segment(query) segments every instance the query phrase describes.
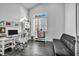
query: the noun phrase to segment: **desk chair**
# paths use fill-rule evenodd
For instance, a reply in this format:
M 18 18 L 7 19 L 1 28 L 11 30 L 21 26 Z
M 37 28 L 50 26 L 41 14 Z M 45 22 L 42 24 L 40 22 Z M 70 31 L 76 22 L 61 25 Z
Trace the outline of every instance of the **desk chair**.
M 13 49 L 17 50 L 22 51 L 26 48 L 27 44 L 28 43 L 25 43 L 18 39 L 18 40 L 15 41 L 15 48 Z M 20 37 L 20 39 L 21 39 L 21 38 Z

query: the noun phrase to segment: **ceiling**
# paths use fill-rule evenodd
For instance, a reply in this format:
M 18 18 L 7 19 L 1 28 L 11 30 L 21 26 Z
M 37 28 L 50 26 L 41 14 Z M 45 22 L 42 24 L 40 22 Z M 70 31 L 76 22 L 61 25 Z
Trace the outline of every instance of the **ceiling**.
M 21 5 L 28 9 L 32 8 L 40 3 L 21 3 Z

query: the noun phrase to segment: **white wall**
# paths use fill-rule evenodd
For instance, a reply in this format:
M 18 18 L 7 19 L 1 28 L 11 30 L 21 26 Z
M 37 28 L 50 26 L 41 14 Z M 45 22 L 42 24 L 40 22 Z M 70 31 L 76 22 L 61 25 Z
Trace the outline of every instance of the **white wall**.
M 26 9 L 19 4 L 11 3 L 0 3 L 0 20 L 14 20 L 18 21 L 19 19 L 25 16 L 27 17 L 27 10 L 24 10 Z
M 68 35 L 76 36 L 76 4 L 71 3 L 69 4 L 65 4 L 65 33 L 70 34 Z
M 29 17 L 27 15 L 27 11 L 24 7 L 19 4 L 15 3 L 0 3 L 0 20 L 13 21 L 19 22 L 20 19 L 24 17 Z M 7 30 L 10 29 L 14 29 L 12 28 L 17 29 L 18 29 L 20 33 L 21 29 L 20 31 L 20 26 L 16 28 L 12 27 L 13 28 L 9 27 L 8 26 Z
M 46 34 L 46 41 L 52 41 L 53 38 L 60 38 L 63 32 L 65 32 L 65 4 L 61 3 L 63 4 L 57 4 L 53 3 L 55 4 L 43 4 L 36 7 L 31 10 L 30 13 L 31 21 L 33 21 L 34 18 L 33 17 L 34 14 L 38 12 L 47 12 L 48 14 L 48 32 Z M 32 26 L 31 24 L 31 28 L 32 30 Z M 32 24 L 32 22 L 30 23 Z
M 77 3 L 77 34 L 79 37 L 79 3 Z

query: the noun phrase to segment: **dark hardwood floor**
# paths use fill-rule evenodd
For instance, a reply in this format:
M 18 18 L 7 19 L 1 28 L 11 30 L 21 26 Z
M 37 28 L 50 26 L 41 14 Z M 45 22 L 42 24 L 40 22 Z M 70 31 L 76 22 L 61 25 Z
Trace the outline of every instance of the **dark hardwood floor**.
M 20 50 L 16 49 L 18 50 L 13 50 L 9 52 L 6 53 L 6 56 L 54 56 L 54 54 L 53 43 L 51 42 L 45 42 L 44 44 L 44 42 L 30 41 L 27 43 L 27 48 L 26 46 L 24 50 Z
M 77 56 L 79 56 L 79 36 L 77 36 Z

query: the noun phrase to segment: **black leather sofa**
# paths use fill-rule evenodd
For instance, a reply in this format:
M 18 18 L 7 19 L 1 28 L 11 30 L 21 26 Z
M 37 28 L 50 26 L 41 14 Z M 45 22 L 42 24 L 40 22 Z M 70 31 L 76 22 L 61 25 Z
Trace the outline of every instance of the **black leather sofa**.
M 64 33 L 64 35 L 63 33 L 60 39 L 53 39 L 53 43 L 54 51 L 56 56 L 75 56 L 75 37 L 69 35 Z

